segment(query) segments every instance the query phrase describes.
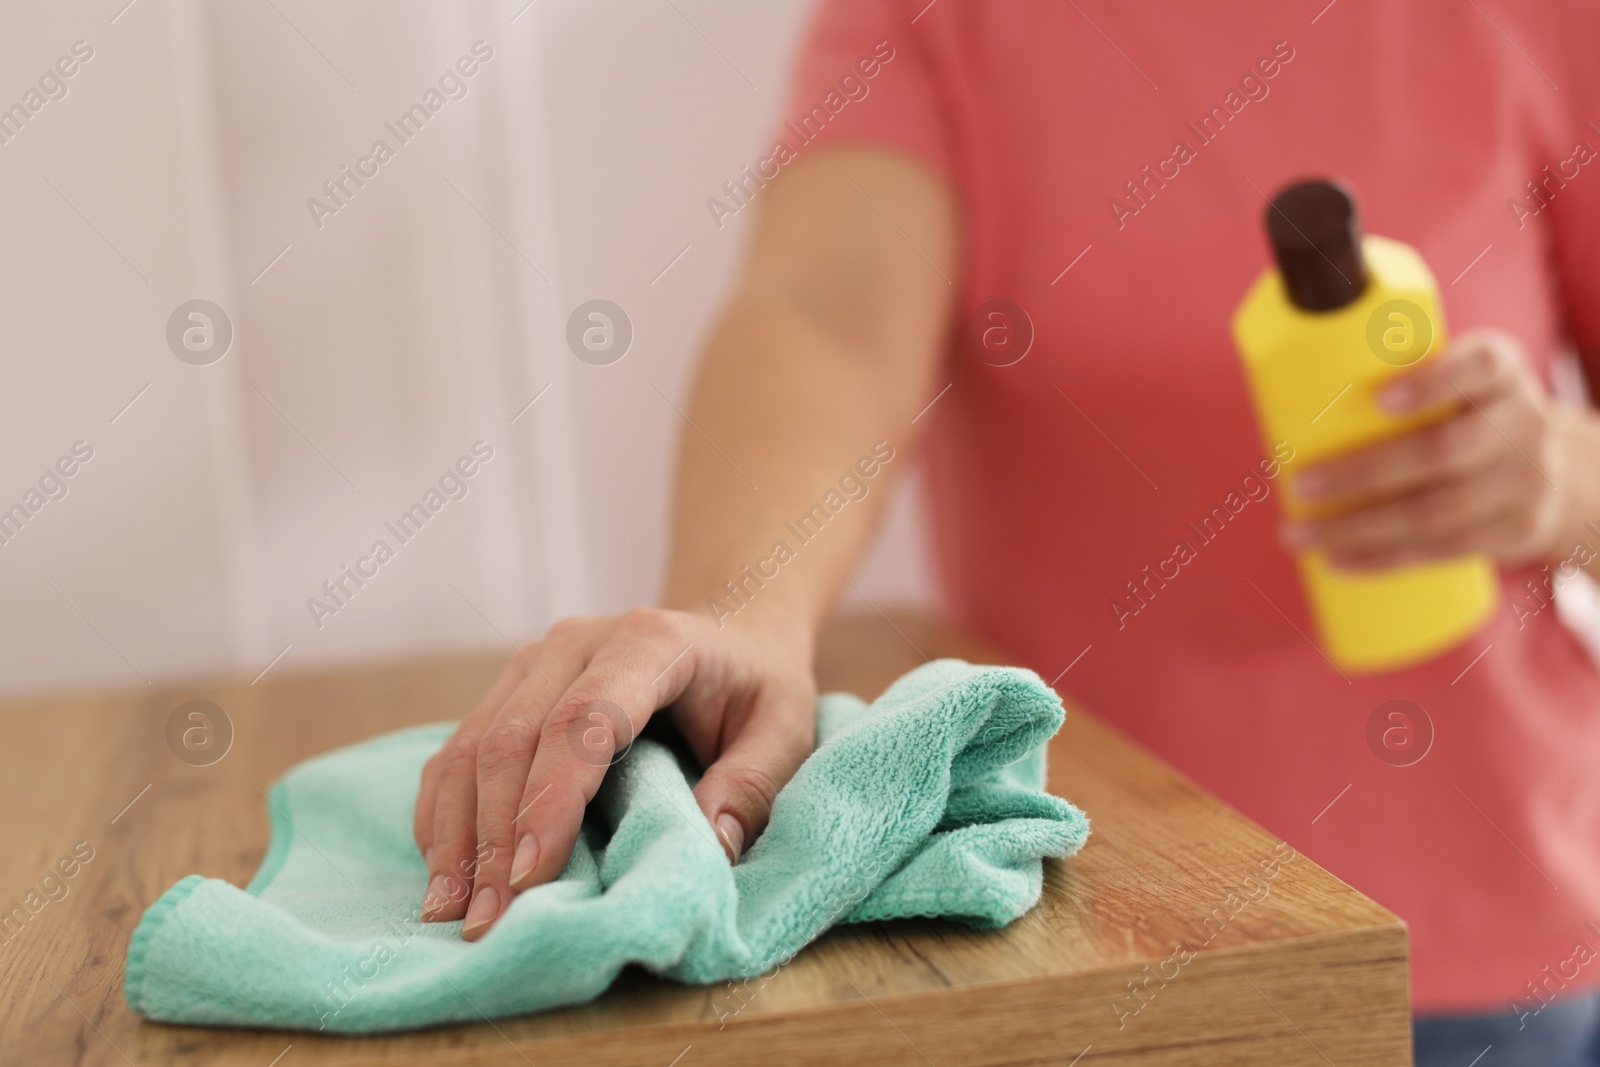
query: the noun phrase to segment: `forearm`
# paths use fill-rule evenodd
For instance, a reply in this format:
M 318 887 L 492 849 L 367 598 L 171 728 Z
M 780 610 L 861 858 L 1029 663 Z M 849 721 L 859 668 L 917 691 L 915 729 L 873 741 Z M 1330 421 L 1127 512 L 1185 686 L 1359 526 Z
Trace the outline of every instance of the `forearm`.
M 680 451 L 671 555 L 664 606 L 710 613 L 725 624 L 771 625 L 809 642 L 873 530 L 892 483 L 909 458 L 913 416 L 926 399 L 932 369 L 907 372 L 903 361 L 883 360 L 867 341 L 838 334 L 781 292 L 745 292 L 730 307 L 706 352 L 686 414 L 693 426 L 685 428 Z
M 909 459 L 916 415 L 929 401 L 951 309 L 958 254 L 956 198 L 945 180 L 913 160 L 877 149 L 827 151 L 795 164 L 766 193 L 755 241 L 739 286 L 708 346 L 685 412 L 665 607 L 712 614 L 720 626 L 766 627 L 808 646 L 873 529 L 892 483 Z

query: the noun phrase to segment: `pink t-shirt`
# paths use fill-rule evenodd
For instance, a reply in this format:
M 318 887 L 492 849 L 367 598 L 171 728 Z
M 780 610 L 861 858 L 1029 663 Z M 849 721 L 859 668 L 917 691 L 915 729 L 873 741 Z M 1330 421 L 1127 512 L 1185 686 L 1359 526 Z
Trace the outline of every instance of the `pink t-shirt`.
M 1229 330 L 1230 314 L 1267 260 L 1262 198 L 1300 176 L 1342 175 L 1358 194 L 1367 230 L 1417 246 L 1437 273 L 1451 329 L 1492 324 L 1518 336 L 1541 371 L 1564 339 L 1593 356 L 1600 344 L 1600 63 L 1600 4 L 1512 5 L 1343 0 L 1326 8 L 1254 1 L 1143 7 L 1093 0 L 823 0 L 776 135 L 788 144 L 758 163 L 767 175 L 827 143 L 868 142 L 917 156 L 953 182 L 965 215 L 958 311 L 939 385 L 951 386 L 927 414 L 933 536 L 948 596 L 961 622 L 1013 653 L 1080 705 L 1130 734 L 1325 867 L 1404 917 L 1412 932 L 1414 1005 L 1422 1012 L 1537 1007 L 1533 987 L 1569 994 L 1600 985 L 1595 933 L 1584 924 L 1600 912 L 1600 675 L 1574 636 L 1524 587 L 1538 569 L 1504 572 L 1505 605 L 1481 633 L 1426 665 L 1382 676 L 1340 676 L 1306 638 L 1315 632 L 1292 559 L 1277 543 L 1279 472 L 1263 448 Z M 975 355 L 968 324 L 987 301 L 1010 301 L 1032 320 L 1033 346 L 1019 362 Z M 1397 708 L 1432 745 L 1408 767 L 1403 730 L 1381 739 Z M 1600 553 L 1600 515 L 1587 546 Z

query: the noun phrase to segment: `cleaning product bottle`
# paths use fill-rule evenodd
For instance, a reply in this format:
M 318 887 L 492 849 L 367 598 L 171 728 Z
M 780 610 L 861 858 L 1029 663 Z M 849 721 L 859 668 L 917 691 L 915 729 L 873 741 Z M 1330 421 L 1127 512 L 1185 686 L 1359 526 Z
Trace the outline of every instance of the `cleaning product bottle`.
M 1292 467 L 1300 467 L 1409 431 L 1448 415 L 1449 406 L 1396 416 L 1377 406 L 1376 392 L 1389 379 L 1442 350 L 1446 339 L 1435 280 L 1419 253 L 1403 243 L 1361 234 L 1353 201 L 1341 187 L 1328 181 L 1305 181 L 1279 192 L 1266 211 L 1266 228 L 1278 263 L 1256 281 L 1235 313 L 1232 326 L 1268 449 L 1282 441 L 1293 447 Z M 1300 568 L 1325 653 L 1342 669 L 1373 672 L 1414 664 L 1456 646 L 1485 622 L 1497 603 L 1496 573 L 1487 557 L 1475 555 L 1378 571 L 1335 571 L 1319 549 L 1300 553 Z M 1289 515 L 1322 518 L 1330 511 L 1294 493 L 1292 475 L 1282 498 Z

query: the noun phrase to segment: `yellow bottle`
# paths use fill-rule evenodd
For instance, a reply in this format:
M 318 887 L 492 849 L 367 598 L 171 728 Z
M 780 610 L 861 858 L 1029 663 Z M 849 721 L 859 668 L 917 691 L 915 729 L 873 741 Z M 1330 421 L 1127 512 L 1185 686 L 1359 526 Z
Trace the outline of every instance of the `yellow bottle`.
M 1405 244 L 1375 236 L 1361 237 L 1353 200 L 1334 183 L 1309 180 L 1283 190 L 1267 209 L 1267 228 L 1279 265 L 1264 272 L 1236 311 L 1232 327 L 1269 451 L 1279 441 L 1291 445 L 1296 469 L 1443 418 L 1449 408 L 1395 416 L 1378 407 L 1375 394 L 1384 382 L 1442 350 L 1446 339 L 1435 280 L 1419 253 Z M 1382 671 L 1414 664 L 1456 646 L 1485 622 L 1495 607 L 1498 588 L 1493 564 L 1480 554 L 1377 572 L 1335 571 L 1319 549 L 1300 554 L 1300 569 L 1326 654 L 1343 670 Z M 1292 475 L 1284 492 L 1284 507 L 1293 517 L 1327 514 L 1294 493 Z

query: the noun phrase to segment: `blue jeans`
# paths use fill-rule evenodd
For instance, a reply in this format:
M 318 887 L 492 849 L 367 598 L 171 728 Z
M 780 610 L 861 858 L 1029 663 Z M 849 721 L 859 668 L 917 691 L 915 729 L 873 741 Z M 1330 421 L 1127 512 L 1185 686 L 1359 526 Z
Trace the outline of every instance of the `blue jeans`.
M 1554 1002 L 1535 1014 L 1498 1013 L 1489 1015 L 1425 1017 L 1414 1020 L 1415 1067 L 1600 1067 L 1600 995 L 1590 995 Z

